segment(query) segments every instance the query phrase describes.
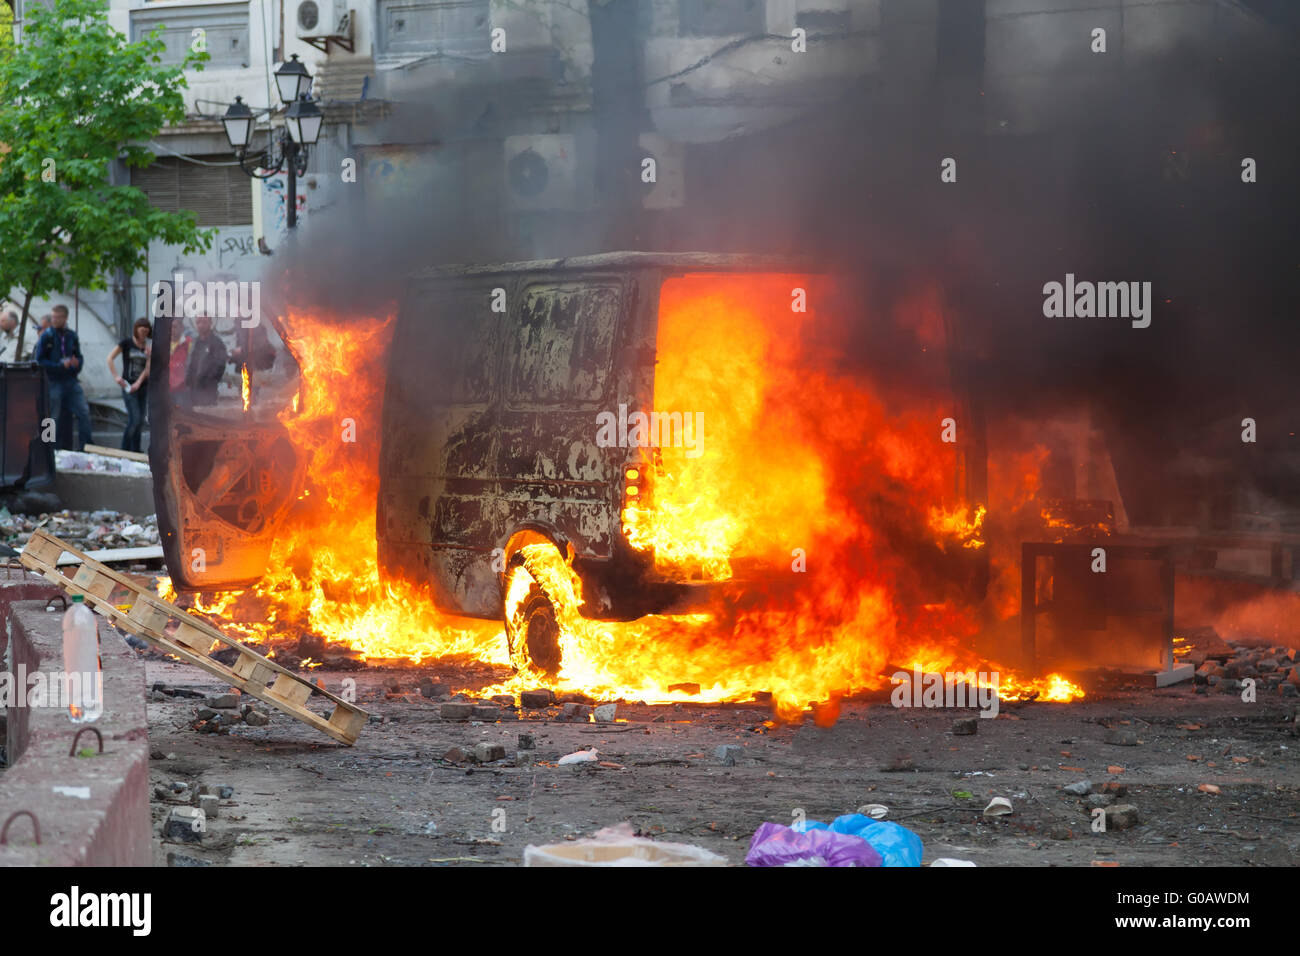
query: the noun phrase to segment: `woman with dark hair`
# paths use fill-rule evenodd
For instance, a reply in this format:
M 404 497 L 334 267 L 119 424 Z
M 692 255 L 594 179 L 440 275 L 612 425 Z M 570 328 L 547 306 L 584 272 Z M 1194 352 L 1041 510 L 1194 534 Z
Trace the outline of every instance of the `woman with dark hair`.
M 152 334 L 152 326 L 148 319 L 141 317 L 134 322 L 131 337 L 121 340 L 108 356 L 108 366 L 116 381 L 123 390 L 123 398 L 128 417 L 121 444 L 121 450 L 141 452 L 141 436 L 147 405 L 147 384 L 151 361 L 151 351 L 149 340 Z M 120 377 L 114 368 L 114 360 L 120 353 L 123 358 L 123 369 Z

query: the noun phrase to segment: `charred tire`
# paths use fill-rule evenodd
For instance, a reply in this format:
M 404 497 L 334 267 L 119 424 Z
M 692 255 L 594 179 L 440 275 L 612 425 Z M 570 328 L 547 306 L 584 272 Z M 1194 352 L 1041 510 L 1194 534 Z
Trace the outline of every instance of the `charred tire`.
M 512 614 L 508 599 L 505 609 L 505 629 L 512 665 L 520 672 L 531 671 L 550 676 L 558 675 L 561 664 L 560 631 L 557 610 L 549 595 L 524 564 L 520 563 L 513 566 L 507 576 L 506 596 L 515 587 L 522 587 L 525 579 L 528 587 L 527 593 L 516 610 Z

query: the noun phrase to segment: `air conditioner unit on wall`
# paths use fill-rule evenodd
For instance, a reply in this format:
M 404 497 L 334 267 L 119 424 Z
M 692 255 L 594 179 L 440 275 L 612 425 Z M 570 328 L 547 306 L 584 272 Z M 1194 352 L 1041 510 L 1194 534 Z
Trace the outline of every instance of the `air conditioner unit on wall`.
M 576 177 L 577 149 L 575 137 L 570 134 L 536 134 L 505 137 L 505 174 L 510 206 L 523 210 L 544 210 L 575 209 L 577 202 Z
M 352 32 L 351 12 L 348 8 L 348 0 L 301 0 L 297 8 L 296 23 L 296 36 L 303 40 L 350 39 Z
M 669 209 L 683 206 L 685 201 L 685 149 L 682 143 L 672 141 L 657 133 L 644 132 L 639 135 L 639 145 L 643 153 L 643 158 L 654 158 L 656 177 L 654 184 L 645 184 L 642 204 L 645 209 Z

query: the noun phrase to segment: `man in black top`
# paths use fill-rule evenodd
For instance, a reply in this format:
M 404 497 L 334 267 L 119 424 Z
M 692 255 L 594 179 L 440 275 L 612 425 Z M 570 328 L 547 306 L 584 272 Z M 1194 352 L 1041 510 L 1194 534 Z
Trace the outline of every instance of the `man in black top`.
M 67 329 L 68 309 L 63 305 L 56 305 L 51 312 L 51 326 L 40 334 L 33 358 L 45 371 L 51 398 L 51 414 L 56 424 L 56 433 L 59 447 L 81 451 L 86 443 L 94 443 L 88 404 L 78 380 L 83 361 L 78 337 L 75 331 Z M 75 444 L 72 440 L 70 424 L 66 417 L 69 412 L 77 418 L 78 434 Z
M 193 405 L 216 405 L 219 384 L 224 374 L 227 361 L 227 350 L 213 329 L 212 318 L 201 314 L 194 319 L 198 337 L 190 344 L 186 368 L 185 385 Z

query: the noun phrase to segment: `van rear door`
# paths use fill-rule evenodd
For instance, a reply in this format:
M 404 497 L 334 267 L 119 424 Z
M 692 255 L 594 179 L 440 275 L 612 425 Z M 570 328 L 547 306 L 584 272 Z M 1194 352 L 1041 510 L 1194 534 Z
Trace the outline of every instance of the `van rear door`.
M 296 388 L 297 367 L 276 334 L 266 346 L 275 351 L 270 370 L 252 371 L 250 389 L 262 389 L 263 400 L 245 407 L 239 367 L 229 368 L 214 397 L 189 395 L 184 387 L 186 359 L 194 337 L 184 320 L 160 318 L 154 334 L 149 388 L 150 452 L 156 512 L 167 566 L 176 590 L 229 590 L 250 585 L 263 577 L 276 533 L 301 489 L 306 469 L 276 414 L 279 400 Z M 230 348 L 238 342 L 230 320 L 217 320 L 217 333 Z

